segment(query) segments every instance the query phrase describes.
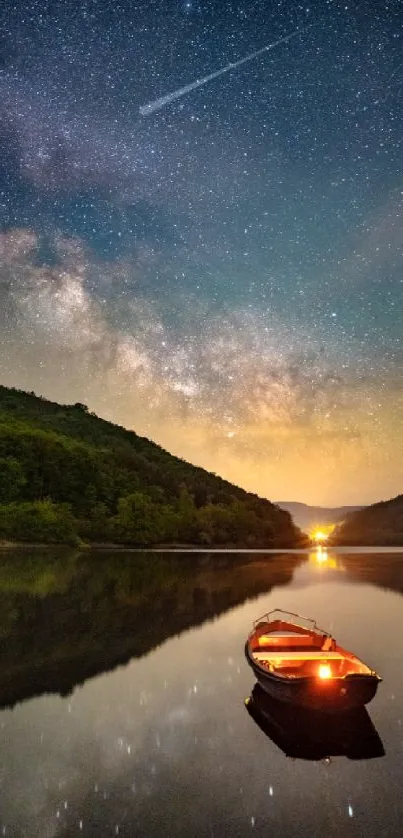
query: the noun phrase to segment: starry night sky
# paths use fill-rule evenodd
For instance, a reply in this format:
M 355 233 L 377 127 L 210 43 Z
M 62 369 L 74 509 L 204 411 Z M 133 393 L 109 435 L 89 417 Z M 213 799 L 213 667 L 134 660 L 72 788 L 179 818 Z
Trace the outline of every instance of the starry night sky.
M 155 440 L 168 450 L 273 500 L 298 500 L 316 504 L 368 503 L 402 493 L 403 411 L 402 367 L 403 249 L 403 11 L 400 0 L 295 3 L 291 0 L 94 0 L 6 3 L 0 10 L 0 381 L 66 403 L 85 402 L 93 411 Z M 139 108 L 299 29 L 298 35 L 150 115 L 142 116 Z

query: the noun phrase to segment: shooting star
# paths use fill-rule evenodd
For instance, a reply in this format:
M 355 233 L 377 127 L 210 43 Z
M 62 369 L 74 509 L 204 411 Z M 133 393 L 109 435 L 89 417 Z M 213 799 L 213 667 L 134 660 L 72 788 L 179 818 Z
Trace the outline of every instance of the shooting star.
M 139 111 L 142 116 L 146 116 L 161 109 L 172 102 L 180 98 L 195 89 L 204 85 L 214 79 L 252 60 L 270 50 L 286 42 L 311 28 L 315 24 L 311 24 L 303 28 L 298 29 L 289 34 L 235 62 L 231 63 L 208 75 L 161 97 L 145 105 L 139 107 Z

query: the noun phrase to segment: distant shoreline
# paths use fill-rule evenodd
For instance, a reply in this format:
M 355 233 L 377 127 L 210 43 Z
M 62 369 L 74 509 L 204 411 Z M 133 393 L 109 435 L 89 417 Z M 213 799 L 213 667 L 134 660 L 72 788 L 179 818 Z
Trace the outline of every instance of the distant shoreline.
M 316 552 L 316 545 L 251 547 L 247 547 L 231 545 L 217 545 L 201 546 L 197 544 L 161 544 L 150 546 L 125 545 L 112 543 L 85 542 L 75 545 L 71 545 L 61 542 L 19 542 L 0 540 L 0 553 L 13 550 L 50 550 L 54 549 L 63 550 L 75 550 L 85 552 L 143 552 L 152 553 L 156 552 L 229 553 L 227 552 L 257 554 L 278 552 L 307 553 Z M 403 553 L 403 545 L 393 545 L 355 544 L 353 545 L 329 545 L 329 552 L 346 553 L 359 553 L 366 552 L 377 553 L 392 552 Z
M 273 550 L 300 550 L 311 549 L 306 546 L 296 547 L 295 545 L 289 546 L 280 546 L 254 547 L 230 544 L 228 545 L 206 545 L 183 543 L 144 545 L 145 546 L 131 544 L 92 542 L 83 542 L 75 545 L 64 542 L 50 542 L 4 541 L 0 540 L 0 550 L 20 548 L 62 548 L 102 551 L 108 550 L 119 551 L 126 551 L 130 550 L 135 551 L 149 552 L 160 551 L 196 551 L 201 552 L 239 550 L 250 552 Z

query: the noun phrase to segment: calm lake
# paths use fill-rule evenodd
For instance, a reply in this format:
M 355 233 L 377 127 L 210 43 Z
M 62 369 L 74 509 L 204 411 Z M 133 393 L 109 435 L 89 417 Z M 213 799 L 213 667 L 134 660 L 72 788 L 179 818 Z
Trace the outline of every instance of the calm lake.
M 393 550 L 284 553 L 109 553 L 49 552 L 28 550 L 0 552 L 0 835 L 48 838 L 69 836 L 248 836 L 359 836 L 370 838 L 403 835 L 403 552 Z M 362 723 L 348 735 L 354 742 L 349 750 L 344 732 L 316 754 L 305 734 L 286 742 L 276 726 L 262 729 L 244 705 L 254 686 L 254 677 L 244 658 L 244 641 L 254 619 L 276 606 L 311 617 L 380 673 L 383 679 Z

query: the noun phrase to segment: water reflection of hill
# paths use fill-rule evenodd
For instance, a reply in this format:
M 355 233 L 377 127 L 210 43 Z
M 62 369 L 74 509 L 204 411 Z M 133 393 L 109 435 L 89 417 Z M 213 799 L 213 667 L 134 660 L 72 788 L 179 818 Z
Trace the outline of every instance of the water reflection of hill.
M 401 553 L 346 553 L 342 555 L 343 569 L 347 574 L 349 578 L 361 583 L 368 584 L 398 593 L 403 594 L 403 548 Z
M 333 549 L 318 549 L 309 553 L 307 563 L 315 571 L 321 574 L 336 576 L 339 581 L 343 581 L 349 584 L 353 581 L 364 584 L 370 584 L 380 588 L 403 594 L 403 550 L 394 552 L 368 551 L 338 553 Z
M 170 637 L 202 623 L 278 585 L 286 585 L 291 579 L 295 568 L 305 557 L 297 554 L 258 556 L 237 555 L 121 553 L 95 555 L 72 553 L 52 556 L 42 553 L 29 555 L 25 553 L 3 553 L 0 569 L 0 707 L 11 706 L 20 701 L 48 692 L 67 694 L 78 684 L 95 675 L 107 671 L 136 657 L 141 657 Z

